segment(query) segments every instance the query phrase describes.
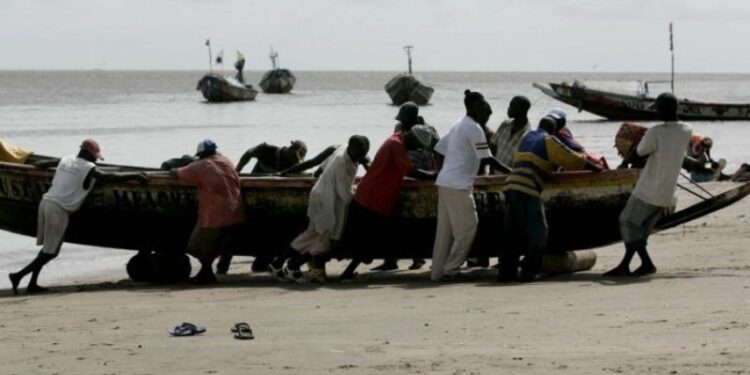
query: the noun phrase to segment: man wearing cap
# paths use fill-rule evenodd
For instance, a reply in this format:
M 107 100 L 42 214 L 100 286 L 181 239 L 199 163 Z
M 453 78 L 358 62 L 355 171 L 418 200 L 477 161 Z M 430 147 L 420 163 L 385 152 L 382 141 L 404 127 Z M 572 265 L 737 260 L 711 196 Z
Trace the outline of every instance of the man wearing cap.
M 570 149 L 554 136 L 557 126 L 555 119 L 550 116 L 545 116 L 540 121 L 537 129 L 526 135 L 522 140 L 518 150 L 514 155 L 513 171 L 507 179 L 504 193 L 508 207 L 504 221 L 505 245 L 501 251 L 498 282 L 525 281 L 533 281 L 540 272 L 542 256 L 547 244 L 547 227 L 544 209 L 541 198 L 545 183 L 557 169 L 562 168 L 569 170 L 586 169 L 599 172 L 599 167 L 588 162 L 583 155 Z M 519 261 L 521 256 L 525 254 L 519 275 Z
M 524 96 L 515 96 L 511 100 L 507 109 L 507 114 L 508 118 L 502 122 L 490 140 L 490 148 L 494 150 L 494 155 L 497 160 L 507 166 L 511 166 L 513 161 L 513 155 L 517 150 L 522 138 L 531 131 L 531 126 L 528 119 L 528 114 L 531 104 L 529 100 Z
M 492 157 L 487 140 L 480 124 L 486 124 L 492 112 L 490 107 L 481 93 L 466 90 L 464 100 L 466 114 L 454 124 L 446 135 L 442 137 L 435 147 L 435 151 L 444 156 L 444 160 L 436 181 L 438 189 L 438 211 L 436 235 L 433 250 L 431 280 L 436 281 L 450 281 L 459 277 L 459 267 L 464 263 L 473 243 L 478 224 L 478 220 L 473 193 L 473 184 L 481 165 L 488 164 L 497 170 L 508 171 L 509 169 Z
M 425 125 L 416 125 L 406 132 L 396 132 L 385 141 L 377 152 L 365 175 L 361 180 L 349 208 L 348 218 L 341 247 L 353 254 L 353 259 L 341 276 L 343 280 L 354 278 L 356 267 L 365 259 L 370 259 L 387 249 L 385 240 L 391 231 L 393 220 L 392 215 L 398 200 L 405 175 L 420 179 L 434 179 L 435 173 L 414 168 L 407 151 L 428 147 L 432 137 L 431 131 Z
M 91 139 L 86 139 L 82 143 L 78 154 L 64 157 L 57 161 L 42 161 L 34 164 L 38 167 L 45 168 L 57 164 L 51 187 L 43 196 L 38 209 L 37 240 L 37 245 L 42 245 L 42 249 L 34 260 L 18 272 L 9 274 L 12 287 L 16 295 L 18 291 L 18 286 L 22 278 L 28 274 L 33 274 L 27 287 L 27 293 L 33 294 L 48 291 L 37 284 L 37 280 L 43 266 L 59 254 L 69 222 L 70 215 L 79 210 L 96 182 L 117 182 L 131 180 L 137 180 L 144 183 L 148 181 L 148 177 L 143 173 L 110 173 L 101 171 L 96 168 L 96 161 L 102 159 L 101 149 L 97 142 Z
M 674 191 L 692 134 L 692 129 L 690 125 L 680 122 L 677 117 L 678 101 L 672 93 L 662 93 L 657 98 L 655 104 L 659 117 L 665 122 L 648 129 L 636 149 L 637 154 L 642 157 L 649 156 L 627 203 L 620 216 L 620 229 L 626 251 L 624 257 L 618 266 L 603 275 L 607 277 L 641 276 L 657 272 L 647 250 L 647 240 L 657 221 L 667 212 L 668 208 L 674 206 Z M 629 266 L 632 259 L 637 252 L 641 260 L 641 266 L 631 273 Z
M 201 269 L 193 279 L 195 283 L 203 284 L 217 282 L 211 267 L 212 263 L 218 255 L 230 252 L 238 232 L 238 228 L 246 219 L 244 201 L 242 197 L 239 176 L 230 160 L 217 152 L 217 146 L 212 140 L 204 140 L 198 144 L 196 155 L 200 160 L 173 171 L 177 178 L 181 181 L 195 184 L 198 191 L 198 221 L 189 239 L 187 251 L 201 262 Z

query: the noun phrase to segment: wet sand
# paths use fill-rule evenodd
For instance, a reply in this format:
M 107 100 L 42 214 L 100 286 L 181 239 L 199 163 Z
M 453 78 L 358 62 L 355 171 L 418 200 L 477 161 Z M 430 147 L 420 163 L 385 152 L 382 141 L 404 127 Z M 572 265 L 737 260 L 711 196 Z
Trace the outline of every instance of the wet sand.
M 549 279 L 531 284 L 496 285 L 493 271 L 471 270 L 473 280 L 459 284 L 436 284 L 429 282 L 428 269 L 369 275 L 369 281 L 347 285 L 303 286 L 275 283 L 267 275 L 248 274 L 249 263 L 240 259 L 217 287 L 195 288 L 188 285 L 146 286 L 127 282 L 124 271 L 56 285 L 58 293 L 40 296 L 12 296 L 9 290 L 0 290 L 0 349 L 3 374 L 164 374 L 307 373 L 357 374 L 396 373 L 478 374 L 514 373 L 549 374 L 655 373 L 664 374 L 748 374 L 750 370 L 750 198 L 712 215 L 651 237 L 650 250 L 660 272 L 649 277 L 637 279 L 602 279 L 601 273 L 617 264 L 624 248 L 619 244 L 598 249 L 599 260 L 592 271 Z M 206 335 L 176 339 L 167 335 L 167 327 L 187 321 L 207 326 Z M 228 329 L 237 321 L 247 321 L 254 329 L 256 340 L 234 340 Z M 339 273 L 345 264 L 333 263 L 330 274 Z

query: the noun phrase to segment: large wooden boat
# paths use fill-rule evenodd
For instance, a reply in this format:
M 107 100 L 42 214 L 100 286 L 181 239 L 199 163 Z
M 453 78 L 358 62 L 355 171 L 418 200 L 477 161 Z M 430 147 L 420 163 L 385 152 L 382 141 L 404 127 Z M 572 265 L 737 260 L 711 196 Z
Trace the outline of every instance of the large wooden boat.
M 216 73 L 206 73 L 198 83 L 196 89 L 201 91 L 202 95 L 207 101 L 212 102 L 250 101 L 255 99 L 258 93 L 251 85 L 247 85 L 232 77 L 225 77 Z
M 654 104 L 656 99 L 647 95 L 646 91 L 641 95 L 630 95 L 599 90 L 589 88 L 578 82 L 572 84 L 564 83 L 550 83 L 548 87 L 536 83 L 532 85 L 547 95 L 557 100 L 575 107 L 582 111 L 586 111 L 611 120 L 659 120 Z M 685 99 L 679 99 L 678 115 L 681 120 L 750 120 L 750 104 L 738 104 L 702 102 Z
M 385 85 L 385 89 L 394 104 L 399 106 L 408 101 L 412 101 L 418 105 L 427 105 L 435 89 L 421 82 L 412 73 L 412 66 L 411 51 L 414 46 L 405 46 L 404 48 L 408 57 L 408 73 L 399 74 L 394 77 Z
M 117 166 L 101 166 L 114 171 L 147 171 L 152 177 L 148 184 L 128 183 L 101 184 L 96 186 L 80 210 L 72 215 L 66 241 L 109 248 L 179 253 L 183 251 L 196 220 L 197 206 L 195 188 L 170 177 L 167 173 L 145 168 Z M 553 253 L 593 248 L 620 240 L 618 217 L 637 179 L 637 170 L 614 170 L 599 173 L 573 172 L 557 174 L 548 184 L 543 194 L 550 231 L 548 252 Z M 251 177 L 243 176 L 241 182 L 249 219 L 233 252 L 238 255 L 275 255 L 287 247 L 291 240 L 307 227 L 306 209 L 309 192 L 314 182 L 312 178 Z M 427 258 L 431 256 L 436 220 L 437 192 L 432 182 L 410 180 L 405 182 L 395 217 L 401 222 L 392 232 L 382 233 L 393 240 L 393 246 L 388 246 L 372 257 Z M 28 236 L 36 235 L 37 210 L 41 197 L 50 185 L 55 170 L 45 170 L 22 164 L 0 163 L 0 229 Z M 495 256 L 504 247 L 502 222 L 505 206 L 502 192 L 506 176 L 492 176 L 477 178 L 474 195 L 481 222 L 471 256 Z M 750 184 L 746 184 L 698 205 L 692 206 L 666 218 L 660 228 L 672 226 L 703 216 L 740 199 L 750 193 Z M 335 249 L 335 257 L 351 258 L 351 249 Z

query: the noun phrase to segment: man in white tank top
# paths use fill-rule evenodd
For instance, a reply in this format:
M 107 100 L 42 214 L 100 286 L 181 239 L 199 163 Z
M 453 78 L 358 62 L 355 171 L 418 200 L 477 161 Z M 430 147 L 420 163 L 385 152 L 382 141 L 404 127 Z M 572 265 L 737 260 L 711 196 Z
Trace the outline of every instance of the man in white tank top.
M 57 168 L 50 188 L 43 196 L 39 206 L 37 230 L 37 245 L 41 245 L 42 249 L 34 260 L 18 272 L 9 274 L 14 293 L 18 293 L 18 286 L 22 278 L 28 274 L 32 274 L 31 279 L 27 287 L 27 293 L 33 294 L 47 291 L 47 289 L 38 285 L 37 280 L 42 267 L 58 255 L 62 244 L 69 221 L 69 215 L 77 211 L 82 205 L 97 180 L 114 182 L 132 179 L 137 179 L 143 182 L 148 181 L 148 177 L 142 173 L 105 173 L 97 170 L 95 162 L 101 158 L 101 150 L 97 142 L 87 139 L 82 142 L 78 155 L 66 156 L 59 160 L 42 161 L 34 164 L 38 167 L 43 168 L 49 167 L 57 163 Z

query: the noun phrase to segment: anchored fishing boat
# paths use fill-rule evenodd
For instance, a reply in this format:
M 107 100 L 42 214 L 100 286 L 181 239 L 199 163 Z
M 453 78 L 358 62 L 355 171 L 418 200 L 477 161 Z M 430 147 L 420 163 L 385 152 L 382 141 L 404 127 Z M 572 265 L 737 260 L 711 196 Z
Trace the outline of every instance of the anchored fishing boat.
M 264 74 L 260 82 L 260 86 L 264 93 L 289 93 L 293 88 L 296 82 L 296 77 L 290 70 L 279 68 L 278 59 L 278 53 L 272 49 L 269 55 L 272 63 L 272 69 Z
M 576 81 L 572 84 L 564 83 L 549 83 L 549 87 L 535 83 L 532 85 L 547 95 L 557 100 L 575 107 L 580 111 L 586 111 L 613 120 L 659 120 L 654 104 L 656 99 L 649 95 L 648 82 L 643 82 L 642 86 L 637 95 L 631 95 L 587 88 L 583 83 Z M 685 120 L 711 121 L 716 120 L 722 121 L 745 120 L 750 120 L 750 104 L 707 102 L 697 101 L 683 98 L 678 100 L 678 115 L 680 119 Z M 669 45 L 671 56 L 671 75 L 670 86 L 673 94 L 675 85 L 674 72 L 674 58 L 673 25 L 669 23 Z
M 564 83 L 551 83 L 547 86 L 536 83 L 532 85 L 548 96 L 577 108 L 611 120 L 659 120 L 654 104 L 656 99 L 647 95 L 647 90 L 642 90 L 642 95 L 630 95 L 594 89 L 590 88 L 579 82 L 571 84 Z M 733 120 L 750 120 L 750 104 L 711 103 L 695 101 L 687 99 L 679 99 L 678 114 L 679 118 L 685 120 L 701 120 L 705 121 L 720 120 L 728 121 Z
M 183 253 L 197 217 L 196 191 L 194 187 L 171 178 L 168 173 L 149 168 L 109 165 L 101 165 L 107 171 L 144 171 L 152 177 L 147 185 L 128 182 L 96 185 L 80 210 L 72 215 L 66 238 L 69 242 L 110 248 L 175 253 Z M 637 180 L 638 172 L 634 170 L 612 170 L 599 173 L 583 172 L 568 172 L 556 174 L 546 186 L 543 196 L 549 228 L 549 254 L 557 254 L 602 246 L 620 240 L 618 217 Z M 249 218 L 233 251 L 236 255 L 271 256 L 279 254 L 307 225 L 306 211 L 309 192 L 315 181 L 309 177 L 241 177 L 241 184 Z M 431 258 L 436 223 L 437 191 L 432 181 L 407 180 L 404 185 L 395 215 L 401 222 L 389 236 L 393 241 L 393 246 L 387 246 L 376 254 L 369 254 L 374 258 Z M 54 171 L 23 164 L 0 163 L 0 229 L 28 236 L 36 236 L 37 211 L 42 195 L 50 186 Z M 474 193 L 480 224 L 470 256 L 497 256 L 504 246 L 502 221 L 505 205 L 502 191 L 506 176 L 477 177 Z M 750 184 L 745 184 L 664 218 L 657 228 L 665 229 L 706 215 L 750 195 Z M 351 249 L 337 248 L 333 253 L 336 257 L 351 258 Z
M 396 75 L 385 85 L 385 89 L 392 101 L 394 105 L 400 105 L 408 101 L 412 101 L 418 105 L 427 105 L 434 91 L 433 88 L 420 82 L 412 73 L 412 63 L 411 52 L 414 46 L 405 46 L 404 49 L 406 51 L 408 59 L 408 73 Z
M 197 83 L 196 90 L 200 91 L 205 99 L 210 102 L 220 102 L 247 101 L 254 100 L 258 93 L 252 86 L 244 83 L 243 71 L 245 60 L 244 56 L 238 51 L 235 66 L 237 73 L 235 77 L 229 77 L 213 72 L 213 60 L 211 54 L 210 40 L 206 40 L 206 46 L 208 46 L 209 54 L 210 71 L 201 78 Z M 217 64 L 223 65 L 223 51 L 220 51 L 216 59 Z

